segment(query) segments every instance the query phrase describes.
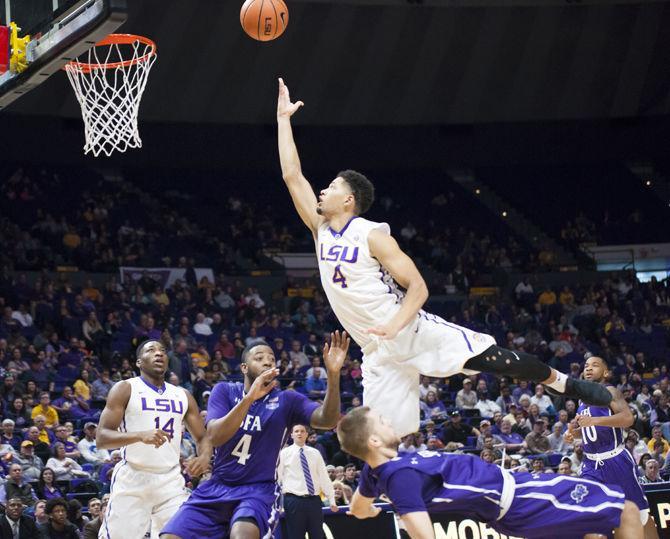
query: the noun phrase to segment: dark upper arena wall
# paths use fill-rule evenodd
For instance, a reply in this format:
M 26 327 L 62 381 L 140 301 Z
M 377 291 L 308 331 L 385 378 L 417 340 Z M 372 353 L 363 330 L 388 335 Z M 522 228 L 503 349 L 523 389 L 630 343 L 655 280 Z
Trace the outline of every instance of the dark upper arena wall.
M 141 106 L 142 121 L 237 124 L 266 124 L 274 122 L 276 76 L 283 75 L 294 95 L 307 103 L 295 122 L 307 125 L 382 125 L 449 124 L 633 117 L 669 113 L 670 105 L 670 2 L 496 1 L 410 3 L 404 0 L 330 1 L 291 1 L 288 32 L 274 43 L 257 43 L 246 37 L 239 25 L 239 1 L 211 1 L 144 0 L 130 3 L 129 19 L 121 31 L 145 34 L 157 41 L 160 53 Z M 53 115 L 73 118 L 80 114 L 64 74 L 57 75 L 10 107 L 5 113 Z

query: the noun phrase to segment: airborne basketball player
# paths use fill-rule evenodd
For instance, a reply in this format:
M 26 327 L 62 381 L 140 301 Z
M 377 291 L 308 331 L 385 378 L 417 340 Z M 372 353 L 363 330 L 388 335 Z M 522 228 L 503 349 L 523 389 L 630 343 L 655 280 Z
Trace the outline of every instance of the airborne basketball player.
M 363 353 L 364 403 L 393 421 L 393 426 L 401 437 L 419 429 L 419 374 L 444 378 L 460 372 L 487 372 L 541 382 L 558 393 L 601 406 L 609 406 L 611 394 L 599 384 L 571 379 L 543 363 L 535 356 L 498 347 L 492 337 L 450 323 L 421 309 L 428 296 L 426 284 L 413 262 L 399 247 L 386 223 L 376 223 L 360 217 L 370 208 L 374 198 L 374 186 L 363 174 L 350 170 L 340 172 L 317 197 L 303 174 L 291 127 L 291 116 L 304 104 L 300 101 L 292 103 L 286 86 L 280 78 L 277 111 L 279 155 L 283 177 L 298 213 L 314 237 L 322 284 L 329 301 L 341 324 L 361 348 Z M 407 291 L 401 293 L 398 284 Z M 409 403 L 400 408 L 397 403 Z

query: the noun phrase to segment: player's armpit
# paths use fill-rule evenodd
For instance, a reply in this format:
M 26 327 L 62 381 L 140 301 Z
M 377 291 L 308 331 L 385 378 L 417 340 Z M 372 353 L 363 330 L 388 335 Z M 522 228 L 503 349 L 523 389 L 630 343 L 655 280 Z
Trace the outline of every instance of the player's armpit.
M 435 535 L 433 526 L 429 516 L 428 512 L 424 511 L 408 513 L 401 516 L 401 519 L 411 539 L 434 539 Z

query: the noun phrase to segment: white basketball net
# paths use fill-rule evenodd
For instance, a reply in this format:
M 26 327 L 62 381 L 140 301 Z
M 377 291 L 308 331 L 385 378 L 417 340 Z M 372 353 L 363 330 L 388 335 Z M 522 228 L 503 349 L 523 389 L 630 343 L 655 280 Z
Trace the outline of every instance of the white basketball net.
M 127 44 L 114 43 L 95 46 L 87 52 L 87 61 L 75 60 L 64 66 L 80 104 L 85 127 L 85 154 L 92 152 L 95 157 L 102 153 L 108 156 L 115 150 L 123 153 L 129 148 L 140 148 L 142 144 L 138 129 L 138 114 L 141 98 L 145 88 L 150 70 L 157 57 L 151 45 L 137 40 Z M 121 61 L 124 65 L 110 66 Z

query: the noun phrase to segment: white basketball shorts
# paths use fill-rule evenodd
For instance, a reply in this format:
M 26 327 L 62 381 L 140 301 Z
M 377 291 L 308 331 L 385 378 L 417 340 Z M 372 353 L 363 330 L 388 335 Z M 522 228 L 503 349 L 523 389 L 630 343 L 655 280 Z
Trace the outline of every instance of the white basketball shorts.
M 105 518 L 98 535 L 99 539 L 127 539 L 131 537 L 142 538 L 149 531 L 151 539 L 158 539 L 161 530 L 189 496 L 179 465 L 166 472 L 151 472 L 135 468 L 125 460 L 116 465 L 112 476 L 110 500 L 108 504 Z
M 435 315 L 420 311 L 415 322 L 409 324 L 392 340 L 376 338 L 363 348 L 363 402 L 391 421 L 397 433 L 402 436 L 419 431 L 420 422 L 419 391 L 420 375 L 443 378 L 463 372 L 472 373 L 476 371 L 464 371 L 464 365 L 468 359 L 480 354 L 496 343 L 493 337 L 450 323 Z

